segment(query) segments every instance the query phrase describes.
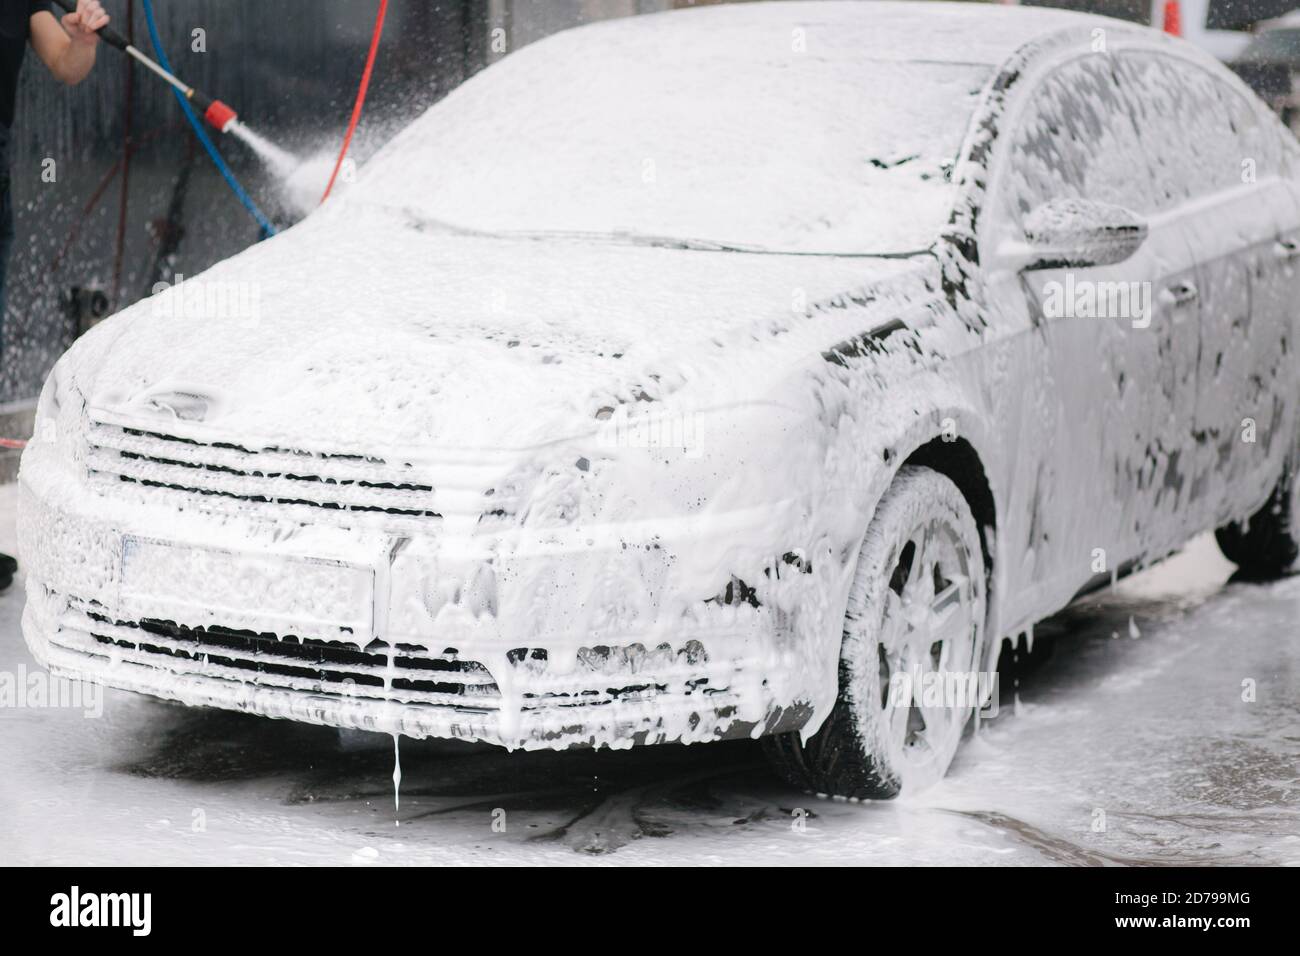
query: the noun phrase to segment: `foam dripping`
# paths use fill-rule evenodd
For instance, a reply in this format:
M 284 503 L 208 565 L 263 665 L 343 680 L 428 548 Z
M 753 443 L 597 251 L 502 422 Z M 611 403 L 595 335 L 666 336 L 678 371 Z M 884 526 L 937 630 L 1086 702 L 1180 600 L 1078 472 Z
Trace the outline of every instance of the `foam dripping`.
M 395 812 L 400 809 L 400 785 L 401 779 L 400 754 L 399 742 L 400 738 L 400 734 L 393 734 L 394 752 L 394 768 L 392 777 L 394 789 Z M 400 821 L 395 821 L 395 826 L 400 826 Z

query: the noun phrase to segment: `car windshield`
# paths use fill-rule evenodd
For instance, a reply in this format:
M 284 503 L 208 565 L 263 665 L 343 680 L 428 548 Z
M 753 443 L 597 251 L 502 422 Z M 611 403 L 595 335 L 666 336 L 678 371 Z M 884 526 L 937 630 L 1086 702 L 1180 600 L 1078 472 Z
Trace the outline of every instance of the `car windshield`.
M 953 206 L 952 166 L 991 68 L 981 64 L 865 59 L 847 43 L 815 53 L 794 50 L 788 32 L 764 49 L 738 43 L 660 44 L 576 41 L 581 29 L 526 47 L 462 86 L 404 131 L 370 163 L 353 193 L 358 200 L 402 208 L 446 227 L 490 233 L 597 235 L 680 245 L 702 243 L 764 251 L 855 254 L 897 253 L 925 248 L 935 242 Z

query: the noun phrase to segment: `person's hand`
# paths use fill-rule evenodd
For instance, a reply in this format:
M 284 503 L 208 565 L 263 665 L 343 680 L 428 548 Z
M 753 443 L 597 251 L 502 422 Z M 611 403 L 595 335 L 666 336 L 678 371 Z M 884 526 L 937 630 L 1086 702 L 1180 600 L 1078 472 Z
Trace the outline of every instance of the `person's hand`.
M 109 17 L 98 0 L 78 0 L 76 11 L 64 15 L 60 21 L 74 43 L 79 43 L 93 46 L 99 42 L 99 37 L 96 31 L 109 23 Z

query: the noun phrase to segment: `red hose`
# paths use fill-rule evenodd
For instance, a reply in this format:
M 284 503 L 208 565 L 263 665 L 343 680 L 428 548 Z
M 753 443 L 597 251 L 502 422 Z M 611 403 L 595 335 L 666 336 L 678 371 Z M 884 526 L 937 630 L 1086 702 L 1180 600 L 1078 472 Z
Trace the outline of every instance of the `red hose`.
M 348 127 L 342 147 L 321 200 L 321 204 L 328 198 L 345 158 L 362 111 L 372 73 L 383 28 L 387 5 L 387 0 L 380 0 L 375 24 L 370 43 L 367 59 Z
M 118 307 L 124 260 L 129 200 L 131 159 L 134 151 L 132 132 L 134 121 L 134 62 L 131 57 L 125 57 L 124 137 L 121 186 L 119 196 L 118 222 L 116 235 L 111 304 L 114 309 Z M 128 42 L 133 41 L 134 4 L 128 4 L 127 27 Z

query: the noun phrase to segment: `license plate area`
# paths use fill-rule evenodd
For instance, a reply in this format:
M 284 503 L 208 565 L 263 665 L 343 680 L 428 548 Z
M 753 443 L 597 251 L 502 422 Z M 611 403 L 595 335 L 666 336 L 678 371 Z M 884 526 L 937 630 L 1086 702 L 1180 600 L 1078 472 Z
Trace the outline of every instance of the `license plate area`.
M 118 607 L 130 619 L 160 619 L 191 627 L 217 626 L 287 636 L 368 644 L 374 637 L 375 568 L 334 559 L 250 552 L 203 547 L 127 535 L 123 538 Z

